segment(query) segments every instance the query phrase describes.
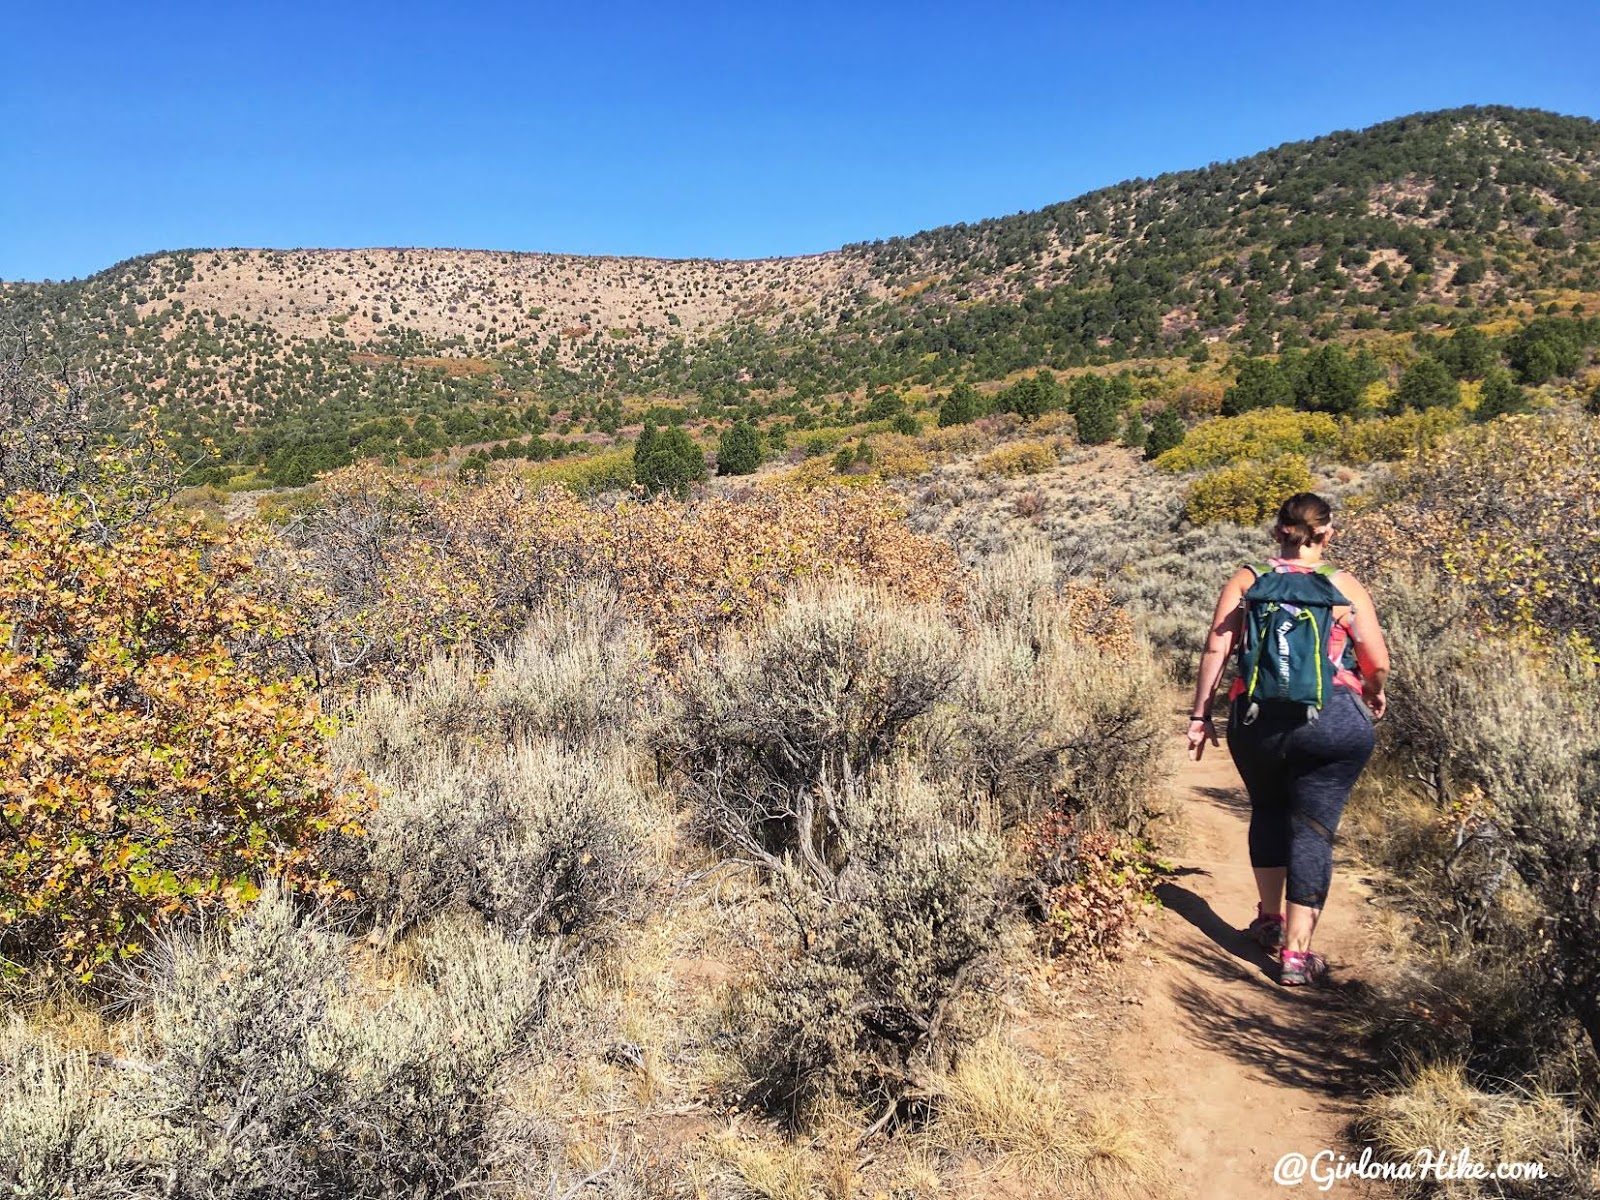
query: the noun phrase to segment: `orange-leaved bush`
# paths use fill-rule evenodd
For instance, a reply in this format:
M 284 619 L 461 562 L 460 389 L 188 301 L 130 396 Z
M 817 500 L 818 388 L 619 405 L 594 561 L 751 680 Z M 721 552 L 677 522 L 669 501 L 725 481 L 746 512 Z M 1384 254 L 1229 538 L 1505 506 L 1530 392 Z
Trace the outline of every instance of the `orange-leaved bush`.
M 27 962 L 88 977 L 111 959 L 137 953 L 160 920 L 214 904 L 236 906 L 250 900 L 263 872 L 319 885 L 308 849 L 318 832 L 352 821 L 359 791 L 340 788 L 326 760 L 327 725 L 308 689 L 296 678 L 265 680 L 239 663 L 231 649 L 245 639 L 276 633 L 277 613 L 250 598 L 240 585 L 251 566 L 227 540 L 189 525 L 148 521 L 127 527 L 112 545 L 87 535 L 93 519 L 76 500 L 18 492 L 0 508 L 0 869 L 0 965 L 14 972 Z
M 289 641 L 296 662 L 328 683 L 357 676 L 402 678 L 425 665 L 439 649 L 469 648 L 482 655 L 508 643 L 542 605 L 589 583 L 615 592 L 627 614 L 648 629 L 658 662 L 669 666 L 728 628 L 748 625 L 799 581 L 842 574 L 874 580 L 900 599 L 960 605 L 963 571 L 950 545 L 908 530 L 896 497 L 882 487 L 864 486 L 847 492 L 746 489 L 740 497 L 627 499 L 601 506 L 554 485 L 534 493 L 513 478 L 476 486 L 427 487 L 389 472 L 359 465 L 323 479 L 318 503 L 276 539 L 269 552 L 271 587 L 313 630 Z

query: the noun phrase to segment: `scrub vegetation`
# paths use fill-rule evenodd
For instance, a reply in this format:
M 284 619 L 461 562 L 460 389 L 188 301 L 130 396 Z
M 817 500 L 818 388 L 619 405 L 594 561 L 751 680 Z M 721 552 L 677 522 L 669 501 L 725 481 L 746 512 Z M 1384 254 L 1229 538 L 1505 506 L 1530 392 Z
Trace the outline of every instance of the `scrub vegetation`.
M 1482 1158 L 1538 1158 L 1556 1177 L 1508 1195 L 1564 1197 L 1594 1186 L 1600 1142 L 1600 583 L 1596 136 L 1592 122 L 1506 109 L 1456 109 L 1110 189 L 1050 209 L 787 261 L 691 264 L 425 251 L 195 251 L 136 260 L 79 283 L 6 285 L 0 381 L 0 1182 L 19 1197 L 910 1197 L 1063 1192 L 1165 1195 L 1159 1117 L 1047 1053 L 1139 943 L 1161 874 L 1172 706 L 1222 579 L 1263 549 L 1263 525 L 1285 492 L 1312 486 L 1336 502 L 1335 556 L 1370 581 L 1395 653 L 1390 719 L 1347 823 L 1375 878 L 1387 959 L 1352 1003 L 1351 1033 L 1379 1065 L 1360 1134 L 1388 1154 L 1466 1143 Z

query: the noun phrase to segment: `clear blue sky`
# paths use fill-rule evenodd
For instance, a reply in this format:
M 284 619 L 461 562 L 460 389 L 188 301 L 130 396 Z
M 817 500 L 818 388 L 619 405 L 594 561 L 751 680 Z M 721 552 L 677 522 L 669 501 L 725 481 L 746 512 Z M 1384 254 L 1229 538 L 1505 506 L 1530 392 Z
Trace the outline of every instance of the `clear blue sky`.
M 56 3 L 15 5 L 5 16 L 0 62 L 0 279 L 66 278 L 93 272 L 130 255 L 177 247 L 404 245 L 714 257 L 795 254 L 1037 207 L 1128 178 L 1238 157 L 1282 142 L 1463 103 L 1504 103 L 1600 117 L 1600 3 L 1187 3 L 1137 0 L 1114 3 L 769 3 L 511 2 L 259 3 Z

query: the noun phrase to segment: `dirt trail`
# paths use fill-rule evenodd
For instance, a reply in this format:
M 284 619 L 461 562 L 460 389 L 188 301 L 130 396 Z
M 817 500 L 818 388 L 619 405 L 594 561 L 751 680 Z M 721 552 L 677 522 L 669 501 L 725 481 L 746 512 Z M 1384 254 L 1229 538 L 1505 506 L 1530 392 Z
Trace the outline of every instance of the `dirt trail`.
M 1165 910 L 1155 919 L 1150 962 L 1131 983 L 1143 1001 L 1114 1051 L 1132 1089 L 1157 1108 L 1172 1134 L 1169 1162 L 1176 1196 L 1189 1200 L 1282 1200 L 1297 1194 L 1374 1198 L 1392 1194 L 1382 1186 L 1343 1179 L 1323 1193 L 1310 1181 L 1289 1188 L 1273 1181 L 1274 1165 L 1287 1152 L 1350 1151 L 1346 1129 L 1369 1074 L 1359 1048 L 1340 1032 L 1339 1009 L 1348 1002 L 1370 939 L 1365 925 L 1368 893 L 1344 856 L 1336 853 L 1334 882 L 1314 944 L 1332 965 L 1331 987 L 1288 990 L 1276 983 L 1276 964 L 1239 932 L 1255 914 L 1256 897 L 1246 850 L 1248 804 L 1225 744 L 1208 747 L 1199 765 L 1184 757 L 1171 786 L 1182 837 L 1170 856 L 1180 873 L 1159 889 Z

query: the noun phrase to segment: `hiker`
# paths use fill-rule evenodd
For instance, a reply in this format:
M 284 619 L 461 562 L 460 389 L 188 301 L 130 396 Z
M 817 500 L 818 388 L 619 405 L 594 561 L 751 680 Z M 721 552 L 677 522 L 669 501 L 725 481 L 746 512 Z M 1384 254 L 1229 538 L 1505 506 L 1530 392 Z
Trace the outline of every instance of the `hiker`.
M 1327 963 L 1309 947 L 1331 881 L 1333 840 L 1351 789 L 1374 749 L 1373 722 L 1385 714 L 1389 658 L 1370 593 L 1350 574 L 1322 561 L 1333 531 L 1331 506 L 1315 493 L 1299 493 L 1284 500 L 1272 531 L 1279 553 L 1264 563 L 1238 569 L 1221 590 L 1201 662 L 1187 739 L 1192 760 L 1200 760 L 1207 740 L 1219 744 L 1210 708 L 1228 656 L 1238 649 L 1239 670 L 1229 694 L 1228 747 L 1250 797 L 1249 853 L 1261 900 L 1246 934 L 1281 959 L 1280 983 L 1290 986 L 1312 983 L 1325 974 Z

